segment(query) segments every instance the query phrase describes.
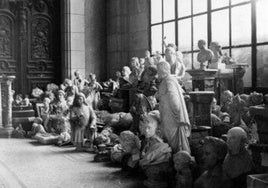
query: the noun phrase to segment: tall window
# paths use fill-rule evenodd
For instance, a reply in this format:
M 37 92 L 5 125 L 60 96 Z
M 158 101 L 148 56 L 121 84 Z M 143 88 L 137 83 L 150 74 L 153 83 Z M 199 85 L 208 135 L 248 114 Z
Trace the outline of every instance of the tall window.
M 268 0 L 151 0 L 151 49 L 152 53 L 158 51 L 164 53 L 164 48 L 162 42 L 165 37 L 167 43 L 175 43 L 180 51 L 184 53 L 184 61 L 188 69 L 199 66 L 196 58 L 198 51 L 197 42 L 201 39 L 206 40 L 208 44 L 212 41 L 216 41 L 222 46 L 223 52 L 228 54 L 240 63 L 247 63 L 249 67 L 244 77 L 244 81 L 245 87 L 254 88 L 268 88 L 268 29 L 267 25 L 268 21 Z

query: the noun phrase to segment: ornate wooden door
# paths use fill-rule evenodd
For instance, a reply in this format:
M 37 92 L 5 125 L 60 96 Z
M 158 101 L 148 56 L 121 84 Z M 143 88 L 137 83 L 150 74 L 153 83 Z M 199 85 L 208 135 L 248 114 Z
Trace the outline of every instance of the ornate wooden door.
M 33 88 L 37 86 L 44 89 L 47 83 L 54 82 L 58 83 L 61 77 L 60 75 L 61 71 L 60 46 L 60 0 L 1 0 L 0 3 L 0 73 L 3 74 L 16 76 L 14 87 L 16 93 L 30 93 Z

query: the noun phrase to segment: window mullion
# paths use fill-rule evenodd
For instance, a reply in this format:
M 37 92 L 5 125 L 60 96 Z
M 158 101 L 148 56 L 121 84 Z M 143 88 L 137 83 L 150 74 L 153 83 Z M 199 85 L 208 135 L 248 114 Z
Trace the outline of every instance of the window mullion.
M 257 84 L 257 50 L 256 43 L 257 45 L 256 23 L 256 1 L 252 0 L 251 3 L 252 3 L 251 10 L 252 14 L 251 14 L 252 34 L 252 66 L 252 87 L 255 91 L 256 90 Z

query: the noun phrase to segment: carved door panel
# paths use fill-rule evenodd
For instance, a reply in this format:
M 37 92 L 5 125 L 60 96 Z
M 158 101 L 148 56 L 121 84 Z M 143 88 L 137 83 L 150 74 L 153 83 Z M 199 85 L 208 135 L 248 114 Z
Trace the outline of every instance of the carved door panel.
M 58 83 L 60 79 L 61 66 L 60 51 L 60 5 L 58 0 L 19 0 L 15 1 L 1 0 L 0 7 L 0 70 L 1 74 L 14 75 L 16 76 L 14 88 L 17 93 L 30 93 L 33 88 L 37 86 L 44 89 L 46 84 L 52 82 Z

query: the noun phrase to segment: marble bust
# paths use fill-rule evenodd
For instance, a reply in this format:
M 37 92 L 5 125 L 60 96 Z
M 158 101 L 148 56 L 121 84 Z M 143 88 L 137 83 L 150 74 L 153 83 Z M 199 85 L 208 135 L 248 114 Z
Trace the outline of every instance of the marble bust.
M 197 55 L 197 61 L 200 62 L 200 69 L 203 70 L 204 70 L 206 65 L 205 64 L 210 62 L 212 60 L 213 56 L 213 52 L 209 49 L 206 46 L 206 41 L 204 40 L 199 40 L 198 43 L 198 47 L 200 50 L 200 51 Z
M 236 187 L 246 187 L 246 180 L 247 176 L 251 171 L 252 173 L 253 163 L 251 157 L 249 153 L 246 148 L 247 138 L 247 133 L 240 127 L 233 127 L 228 131 L 227 135 L 227 139 L 228 153 L 224 161 L 223 165 L 223 169 L 227 176 L 232 180 L 232 184 Z
M 209 136 L 207 136 L 204 140 L 203 150 L 204 168 L 207 170 L 195 181 L 194 186 L 194 188 L 229 188 L 231 187 L 231 183 L 229 178 L 225 175 L 223 170 L 222 168 L 222 164 L 226 155 L 227 151 L 227 146 L 225 142 L 221 139 L 215 137 Z

